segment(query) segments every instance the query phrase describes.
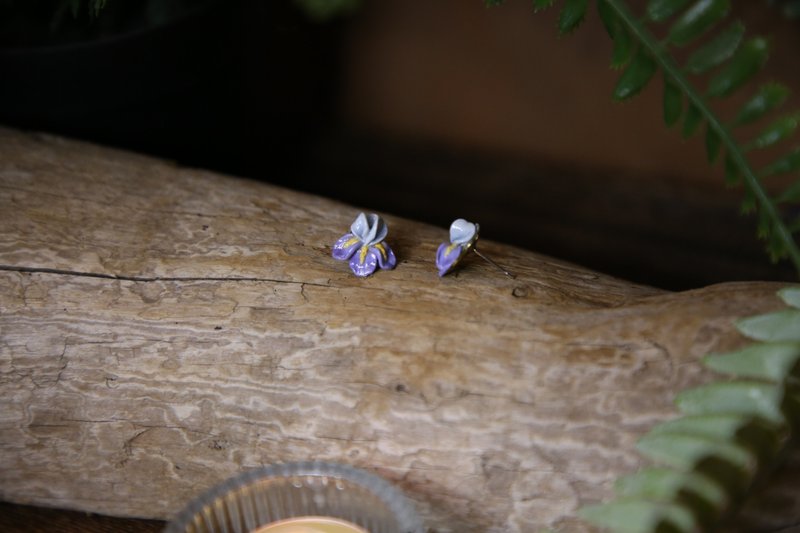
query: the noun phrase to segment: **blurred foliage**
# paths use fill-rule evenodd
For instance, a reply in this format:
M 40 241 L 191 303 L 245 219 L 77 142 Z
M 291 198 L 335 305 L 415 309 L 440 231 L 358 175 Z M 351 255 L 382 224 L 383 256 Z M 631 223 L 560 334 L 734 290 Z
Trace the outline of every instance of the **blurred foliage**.
M 722 520 L 732 516 L 762 478 L 773 469 L 795 439 L 800 421 L 800 287 L 788 287 L 778 293 L 789 308 L 740 320 L 737 324 L 740 333 L 757 342 L 733 353 L 707 355 L 704 362 L 707 367 L 726 376 L 727 381 L 720 381 L 682 392 L 675 401 L 683 416 L 658 425 L 640 440 L 637 446 L 641 454 L 656 464 L 619 479 L 615 487 L 616 499 L 611 502 L 584 507 L 580 512 L 583 517 L 596 525 L 624 533 L 654 533 L 660 531 L 687 533 L 714 531 Z
M 754 151 L 788 143 L 800 127 L 800 112 L 778 113 L 789 91 L 784 85 L 768 83 L 752 88 L 770 53 L 769 39 L 761 36 L 747 36 L 742 21 L 729 21 L 731 0 L 648 0 L 641 13 L 636 13 L 623 0 L 596 0 L 597 10 L 613 43 L 611 67 L 622 71 L 612 95 L 615 100 L 624 101 L 638 94 L 661 72 L 663 83 L 663 118 L 668 127 L 679 126 L 681 136 L 688 139 L 705 128 L 704 137 L 708 163 L 723 165 L 727 185 L 741 187 L 743 191 L 742 213 L 756 215 L 758 237 L 762 239 L 771 260 L 789 259 L 800 276 L 800 248 L 796 237 L 800 231 L 800 146 L 792 147 L 763 168 L 754 169 L 749 160 Z M 534 11 L 561 4 L 557 28 L 562 35 L 575 31 L 587 16 L 590 0 L 534 0 Z M 733 117 L 723 117 L 715 109 L 721 101 L 742 90 L 750 90 L 750 98 Z M 776 192 L 766 184 L 779 175 L 792 176 L 793 182 Z M 747 138 L 742 126 L 762 122 L 760 134 Z M 504 0 L 484 0 L 488 7 L 501 5 Z M 688 59 L 682 62 L 676 58 L 689 51 Z M 784 11 L 793 3 L 783 2 Z
M 780 9 L 782 14 L 786 17 L 792 19 L 800 18 L 800 0 L 769 0 L 769 3 L 775 5 Z
M 302 8 L 312 19 L 319 21 L 325 21 L 339 15 L 351 13 L 357 9 L 361 4 L 361 0 L 294 0 L 295 4 Z
M 148 0 L 135 2 L 120 0 L 0 0 L 0 46 L 7 47 L 43 46 L 78 42 L 113 36 L 138 29 L 162 25 L 180 16 L 213 3 L 218 0 Z

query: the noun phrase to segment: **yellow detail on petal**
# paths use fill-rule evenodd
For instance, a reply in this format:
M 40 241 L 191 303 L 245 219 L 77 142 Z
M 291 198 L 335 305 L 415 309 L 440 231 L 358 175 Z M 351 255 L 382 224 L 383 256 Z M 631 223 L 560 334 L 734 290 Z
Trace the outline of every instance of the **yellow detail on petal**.
M 445 250 L 445 257 L 451 254 L 453 250 L 459 246 L 461 245 L 457 244 L 453 243 L 454 244 L 450 244 Z
M 355 236 L 353 236 L 345 242 L 342 246 L 343 248 L 347 248 L 359 242 L 359 238 Z
M 364 245 L 366 246 L 362 246 L 359 252 L 359 260 L 360 264 L 364 264 L 368 251 L 368 246 Z
M 385 262 L 387 259 L 387 253 L 385 248 L 383 244 L 379 243 L 374 246 L 380 251 L 380 252 Z

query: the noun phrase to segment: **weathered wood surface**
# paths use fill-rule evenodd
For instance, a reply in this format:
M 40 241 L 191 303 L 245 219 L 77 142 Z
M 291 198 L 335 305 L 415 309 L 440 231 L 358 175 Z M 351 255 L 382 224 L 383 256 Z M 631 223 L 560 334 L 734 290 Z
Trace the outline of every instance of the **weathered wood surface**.
M 0 499 L 128 516 L 168 518 L 203 489 L 248 467 L 287 460 L 320 459 L 351 463 L 375 471 L 398 484 L 414 499 L 433 532 L 527 532 L 548 524 L 570 532 L 580 527 L 571 516 L 579 505 L 609 497 L 613 479 L 640 466 L 633 444 L 651 425 L 674 415 L 672 399 L 675 392 L 711 379 L 697 361 L 702 354 L 743 344 L 730 324 L 734 318 L 780 307 L 774 283 L 724 284 L 684 293 L 668 293 L 619 281 L 528 252 L 487 241 L 481 247 L 519 276 L 513 281 L 476 259 L 455 275 L 439 279 L 432 263 L 436 248 L 448 231 L 385 215 L 399 267 L 362 280 L 352 276 L 346 264 L 330 259 L 330 246 L 347 228 L 359 209 L 311 196 L 81 143 L 0 129 Z

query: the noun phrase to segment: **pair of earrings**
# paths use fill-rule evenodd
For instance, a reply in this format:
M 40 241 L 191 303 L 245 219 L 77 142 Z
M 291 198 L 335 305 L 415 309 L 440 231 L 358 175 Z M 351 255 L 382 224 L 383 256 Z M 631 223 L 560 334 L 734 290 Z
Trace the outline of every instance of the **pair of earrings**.
M 332 256 L 338 260 L 349 260 L 350 268 L 356 276 L 363 277 L 371 275 L 378 269 L 393 269 L 396 265 L 396 258 L 391 248 L 384 241 L 388 233 L 388 226 L 378 214 L 367 215 L 360 213 L 351 226 L 350 231 L 338 239 L 333 247 Z M 479 225 L 463 219 L 457 219 L 450 225 L 450 242 L 442 243 L 437 250 L 436 264 L 440 277 L 450 273 L 471 250 L 511 278 L 515 276 L 478 251 L 476 245 L 479 235 Z

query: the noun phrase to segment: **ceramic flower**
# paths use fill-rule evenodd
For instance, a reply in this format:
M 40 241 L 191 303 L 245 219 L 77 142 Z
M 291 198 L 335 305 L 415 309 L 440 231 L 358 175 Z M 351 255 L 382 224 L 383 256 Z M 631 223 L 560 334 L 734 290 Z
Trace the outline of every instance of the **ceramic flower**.
M 450 272 L 459 262 L 464 256 L 468 252 L 473 248 L 478 238 L 479 229 L 479 225 L 468 221 L 464 219 L 457 219 L 450 225 L 450 243 L 443 243 L 439 246 L 436 257 L 436 265 L 439 271 L 439 276 L 443 276 Z
M 388 233 L 388 227 L 378 214 L 367 215 L 360 213 L 351 226 L 351 231 L 338 239 L 333 247 L 332 256 L 338 260 L 349 260 L 350 268 L 356 276 L 365 277 L 373 274 L 378 267 L 382 269 L 393 269 L 396 265 L 395 255 L 387 243 L 383 242 Z

